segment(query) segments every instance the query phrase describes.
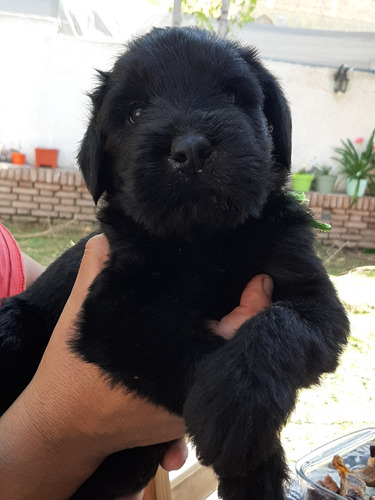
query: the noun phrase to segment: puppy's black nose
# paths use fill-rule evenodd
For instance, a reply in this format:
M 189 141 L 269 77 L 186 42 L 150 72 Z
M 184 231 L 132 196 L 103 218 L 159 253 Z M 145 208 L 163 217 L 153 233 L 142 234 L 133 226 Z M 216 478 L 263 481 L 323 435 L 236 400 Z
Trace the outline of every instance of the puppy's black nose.
M 179 166 L 186 167 L 193 167 L 198 171 L 202 169 L 206 161 L 211 155 L 213 147 L 207 138 L 202 135 L 196 134 L 185 134 L 178 137 L 172 142 L 171 159 L 172 163 Z

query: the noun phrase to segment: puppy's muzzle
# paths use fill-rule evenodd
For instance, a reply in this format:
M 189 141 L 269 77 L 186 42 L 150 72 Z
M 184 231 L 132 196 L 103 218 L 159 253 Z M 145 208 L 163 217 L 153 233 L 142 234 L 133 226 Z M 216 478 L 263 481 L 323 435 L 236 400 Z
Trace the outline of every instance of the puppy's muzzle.
M 206 162 L 211 156 L 213 149 L 211 144 L 207 138 L 199 134 L 188 133 L 174 139 L 171 150 L 171 154 L 169 161 L 173 168 L 179 169 L 194 170 L 197 174 L 202 172 Z

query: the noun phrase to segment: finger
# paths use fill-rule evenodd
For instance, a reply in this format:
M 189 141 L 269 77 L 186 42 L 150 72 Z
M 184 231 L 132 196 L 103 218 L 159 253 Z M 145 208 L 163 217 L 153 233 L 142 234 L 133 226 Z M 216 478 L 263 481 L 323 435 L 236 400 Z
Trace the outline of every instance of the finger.
M 76 280 L 68 300 L 65 305 L 62 315 L 60 317 L 55 329 L 62 338 L 69 337 L 75 326 L 76 317 L 87 295 L 89 287 L 94 279 L 102 269 L 109 253 L 109 246 L 108 241 L 104 235 L 100 234 L 95 236 L 89 240 L 86 244 L 85 250 L 77 276 Z
M 188 454 L 188 449 L 184 438 L 182 438 L 171 442 L 170 446 L 167 450 L 160 464 L 164 470 L 168 471 L 177 470 L 181 468 L 184 464 L 187 458 Z
M 88 287 L 96 276 L 102 269 L 106 260 L 108 259 L 109 251 L 109 244 L 107 239 L 104 234 L 100 234 L 91 238 L 86 244 L 84 253 L 77 278 L 79 278 L 76 280 L 82 282 L 82 285 Z
M 104 266 L 105 261 L 108 259 L 109 251 L 109 246 L 108 241 L 104 234 L 100 234 L 91 238 L 86 244 L 84 253 L 78 273 L 77 278 L 71 293 L 76 303 L 82 302 L 86 296 L 89 287 L 94 279 L 100 272 Z
M 272 301 L 273 283 L 272 279 L 267 275 L 257 275 L 248 283 L 243 292 L 240 301 L 240 305 L 238 306 L 226 316 L 222 318 L 219 322 L 209 322 L 209 327 L 217 334 L 225 338 L 231 338 L 239 327 L 247 320 L 260 312 L 270 305 Z

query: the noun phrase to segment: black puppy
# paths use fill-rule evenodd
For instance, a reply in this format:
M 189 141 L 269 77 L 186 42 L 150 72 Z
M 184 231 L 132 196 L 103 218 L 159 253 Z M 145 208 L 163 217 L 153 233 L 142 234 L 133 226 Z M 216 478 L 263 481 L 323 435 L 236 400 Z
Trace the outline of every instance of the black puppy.
M 109 239 L 112 254 L 106 267 L 95 280 L 82 311 L 78 335 L 72 347 L 88 361 L 98 364 L 114 381 L 184 417 L 203 464 L 212 465 L 219 477 L 219 494 L 226 500 L 282 500 L 287 471 L 278 433 L 293 408 L 299 389 L 318 383 L 321 373 L 334 371 L 348 334 L 348 319 L 313 248 L 312 218 L 283 188 L 290 170 L 291 144 L 291 123 L 288 105 L 274 77 L 260 63 L 254 51 L 198 29 L 156 29 L 131 43 L 110 72 L 100 74 L 100 85 L 94 92 L 92 117 L 79 154 L 79 162 L 88 187 L 96 203 L 102 195 L 101 228 Z M 31 288 L 0 307 L 0 358 L 1 410 L 9 406 L 32 376 L 73 283 L 84 247 L 84 240 L 57 260 Z M 155 446 L 113 454 L 72 498 L 107 500 L 141 489 L 154 474 L 165 447 Z M 229 342 L 212 334 L 207 328 L 206 319 L 220 319 L 235 307 L 248 280 L 259 272 L 271 275 L 275 284 L 272 306 L 243 324 Z

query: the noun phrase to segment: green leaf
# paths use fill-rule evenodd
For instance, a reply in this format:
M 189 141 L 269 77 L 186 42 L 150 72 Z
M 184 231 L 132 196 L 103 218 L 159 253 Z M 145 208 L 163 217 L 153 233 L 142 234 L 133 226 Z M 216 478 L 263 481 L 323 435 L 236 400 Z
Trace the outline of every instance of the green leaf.
M 318 221 L 314 218 L 313 224 L 312 224 L 314 228 L 315 228 L 322 232 L 327 232 L 331 231 L 332 227 L 330 224 L 324 223 Z

